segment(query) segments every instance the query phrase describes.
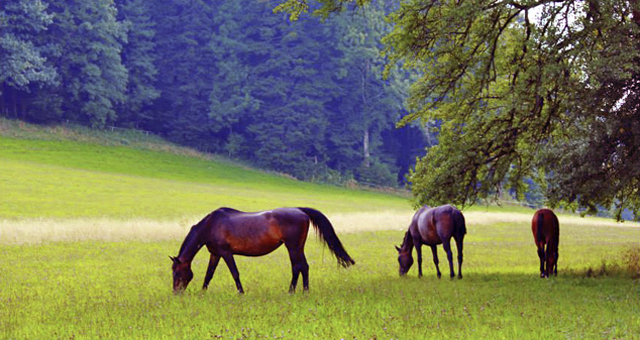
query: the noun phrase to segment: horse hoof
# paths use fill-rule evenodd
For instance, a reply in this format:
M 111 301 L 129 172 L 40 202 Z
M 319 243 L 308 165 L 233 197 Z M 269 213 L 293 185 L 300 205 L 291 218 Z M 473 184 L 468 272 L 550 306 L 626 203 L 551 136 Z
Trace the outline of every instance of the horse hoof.
M 440 279 L 441 278 L 441 274 L 437 274 L 437 278 Z

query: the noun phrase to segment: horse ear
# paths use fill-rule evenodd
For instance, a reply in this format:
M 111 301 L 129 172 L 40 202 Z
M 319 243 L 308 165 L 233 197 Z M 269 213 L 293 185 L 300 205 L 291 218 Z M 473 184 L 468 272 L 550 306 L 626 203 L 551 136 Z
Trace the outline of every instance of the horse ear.
M 170 259 L 175 263 L 180 263 L 179 259 L 177 257 L 169 256 Z
M 395 248 L 399 253 L 400 251 L 402 249 L 397 246 L 395 246 Z

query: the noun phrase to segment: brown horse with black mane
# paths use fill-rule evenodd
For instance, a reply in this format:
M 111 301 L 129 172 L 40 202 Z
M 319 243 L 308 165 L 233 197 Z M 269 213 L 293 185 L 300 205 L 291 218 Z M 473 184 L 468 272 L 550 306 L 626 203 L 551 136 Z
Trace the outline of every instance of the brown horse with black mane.
M 405 234 L 401 247 L 395 247 L 399 254 L 398 259 L 400 267 L 399 272 L 401 276 L 405 275 L 409 270 L 413 263 L 412 250 L 415 247 L 418 259 L 419 277 L 422 277 L 422 257 L 421 246 L 424 244 L 430 246 L 433 255 L 433 259 L 437 272 L 437 277 L 441 278 L 441 273 L 439 269 L 439 263 L 436 246 L 441 243 L 447 255 L 450 268 L 450 276 L 452 279 L 455 275 L 453 267 L 453 259 L 450 242 L 451 236 L 455 240 L 458 252 L 458 277 L 462 278 L 461 268 L 463 260 L 463 240 L 466 233 L 466 229 L 464 217 L 460 211 L 451 205 L 438 206 L 440 207 L 431 208 L 424 206 L 417 211 L 413 217 L 408 230 Z
M 205 245 L 211 254 L 208 268 L 202 288 L 206 290 L 221 257 L 225 261 L 235 281 L 238 293 L 244 293 L 233 255 L 260 256 L 268 254 L 284 243 L 288 251 L 292 267 L 292 277 L 289 293 L 295 292 L 299 274 L 302 273 L 304 290 L 308 292 L 308 265 L 304 253 L 304 249 L 310 222 L 313 224 L 320 238 L 336 257 L 340 265 L 347 267 L 355 263 L 344 249 L 329 220 L 319 211 L 309 208 L 280 208 L 268 211 L 248 213 L 229 208 L 219 208 L 208 215 L 197 224 L 193 226 L 183 242 L 177 257 L 172 257 L 173 283 L 174 292 L 186 289 L 193 276 L 191 262 L 199 250 Z
M 549 277 L 552 273 L 557 277 L 557 261 L 559 256 L 558 252 L 559 238 L 559 222 L 557 217 L 551 209 L 541 209 L 536 211 L 532 220 L 532 230 L 540 262 L 540 277 L 542 278 Z

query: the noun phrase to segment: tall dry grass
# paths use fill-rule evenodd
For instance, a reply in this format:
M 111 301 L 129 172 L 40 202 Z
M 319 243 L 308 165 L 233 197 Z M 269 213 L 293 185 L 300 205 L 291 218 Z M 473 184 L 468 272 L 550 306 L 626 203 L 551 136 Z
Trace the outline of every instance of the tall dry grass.
M 0 220 L 0 244 L 37 244 L 51 242 L 67 242 L 93 240 L 112 241 L 126 241 L 130 240 L 145 241 L 158 241 L 180 239 L 184 238 L 192 225 L 198 222 L 203 216 L 191 216 L 174 220 L 160 221 L 145 219 L 131 219 L 123 220 L 104 218 L 57 219 L 45 218 L 10 220 Z M 374 231 L 393 230 L 402 231 L 407 229 L 413 215 L 413 211 L 389 210 L 391 211 L 339 213 L 330 214 L 328 217 L 338 233 L 352 233 L 366 231 Z M 533 214 L 502 212 L 484 212 L 472 211 L 464 213 L 466 221 L 468 227 L 479 226 L 489 226 L 493 224 L 507 224 L 520 225 L 524 228 L 528 228 Z M 597 218 L 584 218 L 567 215 L 559 215 L 560 225 L 577 225 L 587 227 L 603 227 L 640 228 L 640 224 L 628 222 L 618 223 L 612 220 Z

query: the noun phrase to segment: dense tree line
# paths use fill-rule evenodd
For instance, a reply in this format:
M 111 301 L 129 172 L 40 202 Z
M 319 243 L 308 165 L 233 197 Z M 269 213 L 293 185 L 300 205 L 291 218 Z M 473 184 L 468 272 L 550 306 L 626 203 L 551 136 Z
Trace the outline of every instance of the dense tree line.
M 411 75 L 396 69 L 384 80 L 381 72 L 386 61 L 380 56 L 381 40 L 392 29 L 383 19 L 390 10 L 387 4 L 377 4 L 357 15 L 348 12 L 328 19 L 332 25 L 325 25 L 316 19 L 292 23 L 286 15 L 271 12 L 277 3 L 254 0 L 203 1 L 195 0 L 9 0 L 0 2 L 0 115 L 43 124 L 70 122 L 101 128 L 111 125 L 149 130 L 179 143 L 249 161 L 259 166 L 286 173 L 302 179 L 341 182 L 351 179 L 377 185 L 398 185 L 428 141 L 426 131 L 415 124 L 396 131 L 395 125 L 401 115 Z

